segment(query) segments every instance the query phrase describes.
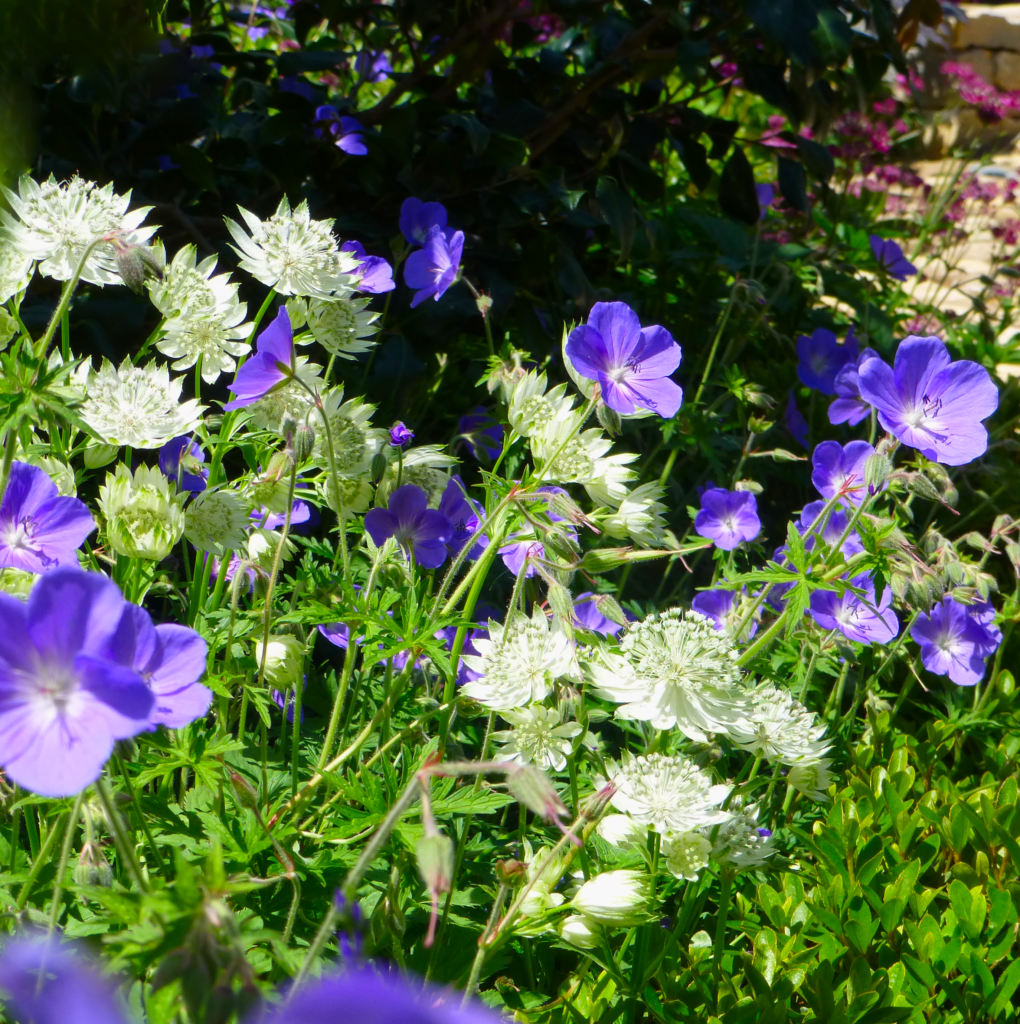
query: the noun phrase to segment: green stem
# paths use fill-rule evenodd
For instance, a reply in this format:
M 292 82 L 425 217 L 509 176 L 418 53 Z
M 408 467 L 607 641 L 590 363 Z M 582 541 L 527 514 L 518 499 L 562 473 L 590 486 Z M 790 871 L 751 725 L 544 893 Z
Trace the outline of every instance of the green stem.
M 301 726 L 301 713 L 303 692 L 303 679 L 296 679 L 294 689 L 292 755 L 292 777 L 291 782 L 292 796 L 296 795 L 298 779 Z
M 84 792 L 83 790 L 77 796 L 67 821 L 53 889 L 51 914 L 48 929 L 48 935 L 52 935 L 59 922 L 61 903 L 61 898 L 73 837 L 78 823 Z
M 783 628 L 791 607 L 789 602 L 772 624 L 740 657 L 737 662 L 738 667 L 743 667 L 753 660 L 762 649 L 766 647 Z
M 327 729 L 326 735 L 317 766 L 317 771 L 321 772 L 329 760 L 339 725 L 343 705 L 345 701 L 353 671 L 355 661 L 356 645 L 353 628 L 348 627 L 348 639 L 341 676 Z
M 0 470 L 0 503 L 2 501 L 6 491 L 11 469 L 18 442 L 17 431 L 21 421 L 16 421 L 8 425 L 4 440 L 4 452 L 2 470 Z
M 703 374 L 694 398 L 694 405 L 698 404 L 711 371 L 722 335 L 724 331 L 733 307 L 733 301 L 739 280 L 735 278 L 727 303 L 725 311 L 715 334 Z
M 721 964 L 725 943 L 725 930 L 731 897 L 733 876 L 729 869 L 725 869 L 721 872 L 720 879 L 721 885 L 714 943 L 714 957 L 717 973 L 721 968 Z
M 134 851 L 133 844 L 130 840 L 105 779 L 101 776 L 95 783 L 97 791 L 113 836 L 115 845 L 125 867 L 132 876 L 142 892 L 149 893 L 150 887 L 142 872 Z
M 501 883 L 498 890 L 483 932 L 478 941 L 478 947 L 472 965 L 461 1003 L 462 1007 L 468 1006 L 477 986 L 486 958 L 486 947 L 489 939 L 495 929 L 501 911 L 509 891 L 509 886 L 505 883 Z
M 36 344 L 36 355 L 41 360 L 45 360 L 49 346 L 57 327 L 62 321 L 64 316 L 68 311 L 71 299 L 79 281 L 88 259 L 96 247 L 106 240 L 101 237 L 95 239 L 87 245 L 72 276 L 63 287 L 60 300 L 51 318 L 45 331 Z
M 48 861 L 58 836 L 62 830 L 67 815 L 65 811 L 50 830 L 38 853 L 34 859 L 28 876 L 19 894 L 16 905 L 18 910 L 23 910 L 40 873 Z

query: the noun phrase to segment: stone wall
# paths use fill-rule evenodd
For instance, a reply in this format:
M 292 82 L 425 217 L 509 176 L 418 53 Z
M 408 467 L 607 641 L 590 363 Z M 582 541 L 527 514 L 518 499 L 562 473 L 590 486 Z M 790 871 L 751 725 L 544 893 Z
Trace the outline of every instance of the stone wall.
M 971 65 L 987 80 L 1003 90 L 1020 90 L 1020 3 L 996 5 L 964 3 L 960 5 L 969 18 L 968 22 L 955 22 L 953 30 L 953 43 L 956 58 Z

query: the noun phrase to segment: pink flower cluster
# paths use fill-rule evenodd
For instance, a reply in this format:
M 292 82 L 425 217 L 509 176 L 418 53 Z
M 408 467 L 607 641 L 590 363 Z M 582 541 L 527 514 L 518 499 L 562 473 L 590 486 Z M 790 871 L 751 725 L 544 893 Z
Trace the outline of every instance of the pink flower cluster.
M 940 66 L 941 73 L 949 78 L 963 102 L 975 108 L 980 118 L 987 123 L 995 123 L 1007 116 L 1020 114 L 1020 91 L 1001 91 L 987 81 L 969 64 L 955 61 L 947 61 Z

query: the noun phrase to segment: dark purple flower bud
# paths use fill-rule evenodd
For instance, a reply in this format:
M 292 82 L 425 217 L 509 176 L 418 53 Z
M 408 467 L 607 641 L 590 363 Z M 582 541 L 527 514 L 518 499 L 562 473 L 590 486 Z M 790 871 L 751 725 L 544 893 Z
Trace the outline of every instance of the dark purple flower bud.
M 760 212 L 760 220 L 764 221 L 775 196 L 775 191 L 773 186 L 769 184 L 756 184 L 756 190 Z
M 808 434 L 809 429 L 807 421 L 801 413 L 797 405 L 793 390 L 788 389 L 788 400 L 784 415 L 784 422 L 788 431 L 801 446 L 805 448 L 809 447 Z
M 410 444 L 414 437 L 414 433 L 401 422 L 399 421 L 389 429 L 389 442 L 391 447 L 398 448 L 403 448 Z

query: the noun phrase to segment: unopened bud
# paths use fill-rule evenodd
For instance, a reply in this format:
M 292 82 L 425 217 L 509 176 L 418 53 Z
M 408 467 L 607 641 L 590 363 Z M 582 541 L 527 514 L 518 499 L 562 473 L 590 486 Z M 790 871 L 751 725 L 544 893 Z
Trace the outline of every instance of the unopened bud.
M 548 601 L 550 607 L 569 638 L 572 639 L 572 624 L 574 616 L 573 600 L 569 591 L 566 587 L 557 582 L 550 581 L 548 588 Z
M 495 870 L 497 879 L 501 884 L 510 885 L 514 885 L 525 879 L 527 872 L 526 865 L 515 859 L 496 861 Z
M 598 421 L 603 428 L 611 437 L 615 437 L 619 435 L 621 431 L 621 418 L 618 412 L 612 409 L 608 406 L 600 403 L 596 410 L 596 416 Z
M 236 771 L 231 771 L 230 774 L 231 783 L 240 803 L 244 806 L 253 810 L 257 810 L 259 806 L 259 802 L 258 795 L 252 786 Z
M 95 442 L 91 442 L 86 446 L 83 457 L 86 467 L 92 469 L 100 468 L 108 464 L 115 459 L 120 449 L 117 445 Z
M 891 468 L 890 460 L 883 454 L 876 453 L 866 459 L 864 470 L 864 482 L 868 495 L 876 493 L 885 483 Z
M 274 482 L 280 482 L 289 471 L 291 467 L 291 456 L 285 451 L 281 451 L 273 454 L 262 477 L 266 480 L 270 480 Z
M 906 479 L 906 483 L 908 490 L 922 498 L 934 501 L 941 501 L 941 496 L 938 490 L 932 482 L 922 473 L 913 473 Z
M 314 428 L 306 424 L 297 428 L 293 435 L 292 447 L 294 455 L 294 459 L 297 464 L 302 464 L 310 458 L 313 452 L 315 440 L 315 433 Z
M 493 304 L 493 300 L 490 294 L 481 294 L 475 298 L 476 307 L 483 318 L 487 318 Z
M 763 417 L 751 416 L 748 421 L 748 428 L 750 432 L 756 435 L 761 435 L 768 431 L 774 424 L 772 421 Z
M 646 918 L 651 890 L 651 878 L 645 872 L 627 869 L 619 869 L 598 874 L 584 883 L 571 902 L 571 907 L 590 920 L 616 926 L 630 927 L 641 923 Z
M 418 869 L 423 882 L 430 893 L 435 894 L 448 892 L 451 888 L 455 858 L 455 846 L 448 836 L 438 832 L 432 835 L 427 835 L 418 841 L 415 850 Z
M 378 452 L 373 457 L 371 463 L 371 477 L 373 485 L 377 485 L 382 479 L 388 466 L 388 462 L 385 456 L 382 452 Z
M 107 888 L 111 887 L 113 879 L 112 869 L 98 844 L 91 842 L 86 842 L 83 847 L 77 864 L 74 870 L 74 877 L 76 884 L 83 886 L 90 886 Z
M 594 602 L 599 612 L 611 621 L 620 625 L 626 626 L 630 623 L 625 613 L 622 608 L 613 596 L 609 594 L 601 594 L 594 597 Z
M 591 549 L 585 552 L 579 567 L 584 571 L 595 574 L 609 572 L 629 562 L 634 549 L 627 547 L 605 548 Z
M 507 777 L 507 785 L 512 795 L 522 804 L 534 813 L 539 815 L 549 821 L 558 823 L 562 815 L 566 814 L 567 810 L 548 777 L 538 768 L 532 765 L 520 765 L 509 770 Z
M 139 245 L 115 246 L 114 259 L 122 282 L 137 294 L 143 294 L 145 290 L 145 283 L 148 277 L 162 278 L 162 269 L 149 251 L 147 247 Z

